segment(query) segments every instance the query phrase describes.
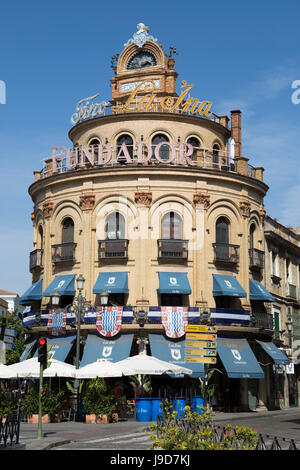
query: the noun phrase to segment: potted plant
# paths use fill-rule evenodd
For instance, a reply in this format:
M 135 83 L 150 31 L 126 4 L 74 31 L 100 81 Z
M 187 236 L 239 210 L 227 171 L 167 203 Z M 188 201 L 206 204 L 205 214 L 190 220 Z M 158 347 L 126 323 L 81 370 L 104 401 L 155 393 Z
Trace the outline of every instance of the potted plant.
M 113 414 L 115 422 L 117 419 L 117 412 L 119 401 L 114 395 L 112 389 L 107 384 L 103 378 L 97 377 L 97 378 L 86 381 L 82 396 L 82 400 L 86 416 L 86 423 L 106 423 L 113 419 Z
M 24 401 L 22 405 L 22 410 L 27 417 L 27 422 L 30 423 L 34 423 L 34 424 L 38 423 L 39 403 L 39 393 L 33 385 L 31 385 L 29 392 Z M 43 399 L 42 402 L 42 422 L 47 424 L 50 420 L 49 415 L 45 412 L 45 408 L 43 405 Z
M 65 392 L 66 391 L 62 390 L 57 393 L 51 391 L 47 385 L 43 391 L 42 406 L 44 410 L 49 416 L 51 422 L 61 422 L 61 416 L 64 404 L 65 396 Z

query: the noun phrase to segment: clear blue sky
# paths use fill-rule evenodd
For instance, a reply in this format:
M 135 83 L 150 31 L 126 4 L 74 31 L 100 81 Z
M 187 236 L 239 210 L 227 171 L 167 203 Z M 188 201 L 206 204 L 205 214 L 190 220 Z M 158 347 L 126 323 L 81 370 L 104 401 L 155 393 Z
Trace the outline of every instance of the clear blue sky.
M 89 0 L 17 1 L 12 0 L 1 5 L 0 50 L 0 80 L 5 81 L 7 89 L 6 104 L 0 104 L 0 156 L 1 160 L 0 209 L 0 288 L 23 293 L 31 283 L 31 276 L 28 270 L 29 253 L 32 249 L 32 227 L 30 215 L 34 207 L 26 189 L 33 181 L 33 171 L 41 169 L 41 159 L 50 156 L 52 146 L 69 145 L 67 134 L 71 126 L 70 117 L 78 100 L 99 92 L 102 99 L 109 99 L 111 95 L 109 79 L 113 73 L 110 67 L 111 56 L 122 51 L 124 44 L 136 30 L 137 23 L 142 22 L 150 27 L 150 32 L 168 52 L 171 45 L 178 49 L 175 66 L 180 78 L 194 84 L 193 96 L 212 100 L 216 114 L 230 114 L 230 109 L 240 109 L 242 113 L 243 155 L 249 157 L 252 165 L 265 167 L 265 181 L 271 187 L 264 203 L 268 214 L 286 225 L 300 226 L 300 173 L 299 168 L 300 106 L 292 103 L 292 81 L 300 79 L 300 34 L 299 21 L 300 5 L 298 1 L 277 2 L 252 0 L 251 2 L 215 0 L 211 2 L 193 0 L 186 2 L 170 0 L 145 2 L 127 0 L 110 2 Z

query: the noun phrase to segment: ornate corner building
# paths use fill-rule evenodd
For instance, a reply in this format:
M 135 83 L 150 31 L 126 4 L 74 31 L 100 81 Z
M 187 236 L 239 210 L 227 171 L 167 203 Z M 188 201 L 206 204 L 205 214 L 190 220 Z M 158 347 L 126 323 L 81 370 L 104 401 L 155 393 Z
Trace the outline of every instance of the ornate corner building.
M 191 388 L 195 378 L 205 376 L 204 363 L 216 368 L 217 408 L 227 410 L 245 410 L 265 406 L 270 409 L 283 406 L 281 390 L 287 405 L 290 387 L 297 397 L 298 358 L 293 353 L 290 339 L 281 334 L 286 320 L 286 306 L 291 307 L 295 326 L 299 323 L 299 236 L 294 232 L 294 239 L 272 235 L 264 208 L 264 198 L 269 188 L 263 181 L 263 167 L 252 167 L 242 151 L 241 111 L 232 109 L 230 117 L 216 115 L 212 101 L 193 97 L 193 85 L 179 79 L 175 69 L 174 48 L 167 54 L 142 22 L 120 54 L 112 58 L 111 100 L 97 103 L 97 95 L 80 100 L 71 119 L 73 126 L 69 132 L 70 148 L 54 148 L 43 169 L 34 172 L 35 180 L 28 189 L 34 204 L 32 216 L 34 236 L 30 262 L 33 283 L 20 299 L 26 307 L 23 322 L 30 336 L 23 358 L 33 353 L 36 336 L 47 333 L 56 358 L 66 360 L 75 348 L 76 317 L 70 307 L 76 296 L 76 279 L 80 273 L 84 276 L 86 305 L 81 324 L 81 366 L 102 357 L 116 362 L 137 351 L 136 338 L 148 338 L 148 352 L 165 360 L 184 363 L 193 370 L 193 376 L 165 381 L 163 377 L 155 379 L 154 387 L 169 387 L 172 393 L 181 387 Z M 280 293 L 269 282 L 271 277 L 269 247 L 275 245 L 292 253 L 291 262 L 295 267 L 294 282 L 297 296 L 285 304 Z M 217 327 L 217 344 L 201 355 L 198 347 L 189 343 L 186 333 L 187 324 L 200 325 L 204 318 Z M 292 360 L 295 364 L 293 384 L 288 383 L 285 368 Z M 52 309 L 51 297 L 56 290 L 60 295 L 60 309 Z M 109 293 L 108 307 L 101 306 L 101 293 Z M 280 328 L 273 306 L 280 301 Z M 278 378 L 279 364 L 283 368 L 282 380 Z M 281 350 L 290 349 L 291 361 Z M 146 313 L 146 320 L 140 321 L 140 312 Z

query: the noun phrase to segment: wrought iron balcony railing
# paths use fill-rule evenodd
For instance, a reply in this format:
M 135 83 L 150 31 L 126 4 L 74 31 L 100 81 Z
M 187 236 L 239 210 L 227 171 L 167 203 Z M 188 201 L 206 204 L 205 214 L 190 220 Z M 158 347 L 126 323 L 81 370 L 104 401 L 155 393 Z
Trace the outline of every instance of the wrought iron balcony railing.
M 109 239 L 107 240 L 98 240 L 98 260 L 105 259 L 117 259 L 119 258 L 124 259 L 128 259 L 128 248 L 129 240 L 125 239 Z
M 75 261 L 75 249 L 77 244 L 72 242 L 67 243 L 59 244 L 52 245 L 52 262 L 55 263 L 63 262 L 68 261 Z
M 213 243 L 214 253 L 214 261 L 217 262 L 233 263 L 234 264 L 238 263 L 239 259 L 239 245 L 235 245 L 222 243 Z
M 265 312 L 254 312 L 253 315 L 255 319 L 255 327 L 260 328 L 270 329 L 273 330 L 274 328 L 274 322 L 273 315 Z
M 31 252 L 30 251 L 29 269 L 31 273 L 35 268 L 41 268 L 43 265 L 43 250 L 41 249 L 37 249 Z
M 188 240 L 172 239 L 158 239 L 158 259 L 182 259 L 186 260 L 188 257 Z
M 254 248 L 250 249 L 249 248 L 250 266 L 252 268 L 254 268 L 263 269 L 264 267 L 265 252 Z

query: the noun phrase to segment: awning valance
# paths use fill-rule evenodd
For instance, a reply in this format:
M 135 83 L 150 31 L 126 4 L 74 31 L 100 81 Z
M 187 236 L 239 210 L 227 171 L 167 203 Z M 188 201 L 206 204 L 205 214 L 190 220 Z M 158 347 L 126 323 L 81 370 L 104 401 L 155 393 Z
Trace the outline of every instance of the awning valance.
M 286 355 L 279 349 L 276 347 L 274 343 L 270 342 L 265 342 L 257 340 L 256 340 L 270 357 L 273 359 L 275 364 L 284 364 L 286 365 L 290 363 L 290 361 Z
M 158 272 L 159 278 L 159 287 L 158 292 L 161 294 L 187 294 L 187 295 L 191 294 L 191 289 L 189 281 L 186 273 L 174 272 Z
M 274 298 L 273 297 L 267 289 L 259 282 L 252 279 L 251 278 L 249 283 L 250 291 L 250 300 L 258 300 L 270 302 L 274 302 Z
M 104 290 L 109 293 L 129 293 L 128 286 L 128 272 L 104 272 L 99 273 L 98 277 L 94 286 L 93 291 L 94 294 L 101 294 Z
M 235 276 L 229 276 L 213 274 L 213 296 L 223 296 L 244 297 L 248 297 L 245 291 L 239 283 Z
M 246 339 L 240 338 L 217 338 L 217 352 L 227 372 L 228 378 L 249 378 L 260 379 L 264 377 L 264 373 L 253 353 Z
M 54 279 L 43 293 L 44 298 L 45 297 L 50 297 L 57 290 L 60 295 L 73 296 L 74 296 L 76 292 L 75 289 L 75 275 L 71 274 L 72 275 L 60 275 L 55 277 Z
M 161 334 L 149 334 L 150 346 L 152 355 L 164 361 L 191 369 L 193 373 L 187 376 L 193 378 L 204 377 L 204 367 L 203 363 L 186 363 L 184 359 L 185 355 L 186 340 L 174 342 L 167 339 Z
M 80 363 L 80 368 L 99 359 L 104 359 L 113 362 L 117 362 L 121 360 L 125 359 L 130 356 L 130 352 L 133 338 L 134 334 L 123 334 L 117 339 L 112 340 L 111 338 L 109 339 L 102 338 L 97 335 L 93 334 L 89 334 L 86 341 L 85 345 L 82 359 Z
M 41 300 L 42 298 L 42 279 L 40 279 L 37 281 L 28 289 L 25 292 L 20 298 L 19 304 L 23 305 L 27 305 L 31 303 L 32 301 Z

